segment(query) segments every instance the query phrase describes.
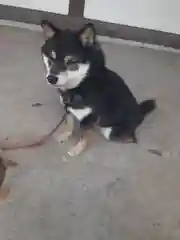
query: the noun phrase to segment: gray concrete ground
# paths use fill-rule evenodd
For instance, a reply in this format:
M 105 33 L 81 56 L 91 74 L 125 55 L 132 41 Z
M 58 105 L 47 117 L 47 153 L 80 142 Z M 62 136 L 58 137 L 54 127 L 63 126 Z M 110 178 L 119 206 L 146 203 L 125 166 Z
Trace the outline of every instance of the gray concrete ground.
M 107 57 L 108 65 L 123 77 L 139 100 L 152 97 L 157 99 L 158 108 L 152 115 L 148 117 L 138 131 L 139 146 L 108 143 L 99 137 L 96 137 L 92 147 L 78 158 L 71 158 L 67 156 L 68 143 L 61 147 L 54 136 L 44 147 L 33 149 L 6 152 L 6 156 L 16 161 L 21 165 L 16 169 L 12 169 L 8 171 L 6 182 L 12 188 L 8 200 L 0 203 L 0 240 L 7 240 L 101 240 L 180 240 L 180 189 L 179 185 L 180 177 L 180 89 L 180 55 L 120 45 L 103 44 Z M 20 140 L 25 141 L 38 137 L 50 131 L 60 119 L 62 112 L 56 92 L 45 83 L 40 51 L 40 47 L 43 41 L 41 34 L 21 29 L 6 27 L 0 27 L 0 73 L 1 77 L 0 86 L 0 139 Z M 148 153 L 147 148 L 159 149 L 163 154 L 162 158 Z M 38 102 L 43 103 L 41 107 L 33 108 L 31 105 Z

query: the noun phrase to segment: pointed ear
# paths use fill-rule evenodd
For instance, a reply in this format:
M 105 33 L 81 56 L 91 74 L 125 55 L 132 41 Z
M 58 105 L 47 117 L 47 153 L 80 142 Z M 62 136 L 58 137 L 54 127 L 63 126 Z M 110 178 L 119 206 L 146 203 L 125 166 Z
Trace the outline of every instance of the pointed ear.
M 41 23 L 41 27 L 42 27 L 45 38 L 46 39 L 53 37 L 57 32 L 59 32 L 61 31 L 50 22 L 47 20 L 42 20 Z
M 84 47 L 88 47 L 93 46 L 96 42 L 96 31 L 94 25 L 91 23 L 89 23 L 85 25 L 79 32 L 79 37 L 81 42 Z

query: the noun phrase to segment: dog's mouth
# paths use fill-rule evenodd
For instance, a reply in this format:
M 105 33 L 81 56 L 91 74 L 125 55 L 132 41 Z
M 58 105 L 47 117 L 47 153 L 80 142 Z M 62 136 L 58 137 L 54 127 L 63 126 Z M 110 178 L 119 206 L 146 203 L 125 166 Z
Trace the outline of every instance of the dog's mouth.
M 61 82 L 60 80 L 59 82 L 59 78 L 58 75 L 54 75 L 50 74 L 52 75 L 48 75 L 46 79 L 47 79 L 48 84 L 55 88 L 63 88 L 67 85 L 66 81 Z
M 57 83 L 55 84 L 53 84 L 49 82 L 47 83 L 54 88 L 58 89 L 65 90 L 71 89 L 77 87 L 78 84 L 76 84 L 76 80 L 74 83 L 72 78 L 71 81 L 68 81 L 64 83 L 61 83 L 57 81 Z
M 66 85 L 56 85 L 52 87 L 55 87 L 53 88 L 59 89 L 65 91 L 63 90 L 67 90 L 67 89 Z
M 62 90 L 66 90 L 67 89 L 66 84 L 52 84 L 48 82 L 49 85 L 54 88 Z
M 47 77 L 47 81 L 55 88 L 58 88 L 64 90 L 76 88 L 85 78 L 88 74 L 90 66 L 90 64 L 88 63 L 86 64 L 80 64 L 78 70 L 69 70 L 61 72 L 58 72 L 58 74 L 54 74 L 50 73 Z

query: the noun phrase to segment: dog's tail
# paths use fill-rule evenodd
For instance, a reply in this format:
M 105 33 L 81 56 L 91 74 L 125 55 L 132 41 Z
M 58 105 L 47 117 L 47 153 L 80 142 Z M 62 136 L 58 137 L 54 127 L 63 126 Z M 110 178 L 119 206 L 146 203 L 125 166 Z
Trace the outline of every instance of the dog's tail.
M 152 111 L 156 109 L 156 101 L 153 99 L 148 99 L 150 100 L 146 100 L 140 103 L 140 107 L 144 117 L 148 114 L 152 112 Z M 163 156 L 163 152 L 160 151 L 162 150 L 154 149 L 148 149 L 146 148 L 147 151 L 154 155 L 161 157 Z M 137 141 L 136 142 L 137 144 Z
M 154 110 L 155 110 L 156 106 L 156 101 L 152 99 L 148 100 L 146 100 L 140 103 L 140 107 L 142 112 L 144 116 L 148 114 Z

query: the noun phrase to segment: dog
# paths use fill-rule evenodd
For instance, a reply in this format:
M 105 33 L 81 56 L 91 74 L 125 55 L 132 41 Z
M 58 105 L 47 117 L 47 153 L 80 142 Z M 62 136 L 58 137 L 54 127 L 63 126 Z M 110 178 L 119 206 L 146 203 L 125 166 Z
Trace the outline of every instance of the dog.
M 147 114 L 153 111 L 156 107 L 156 101 L 152 99 L 139 103 L 123 80 L 118 74 L 111 70 L 106 66 L 105 55 L 96 38 L 96 31 L 93 24 L 88 24 L 78 31 L 64 30 L 59 30 L 51 23 L 47 21 L 43 21 L 41 25 L 45 35 L 45 42 L 42 48 L 42 54 L 46 69 L 46 78 L 48 83 L 59 90 L 61 98 L 61 103 L 65 105 L 67 109 L 80 123 L 80 129 L 87 130 L 95 126 L 105 138 L 110 141 L 123 142 L 136 142 L 136 137 L 135 133 L 137 128 L 142 122 Z M 82 138 L 70 155 L 77 155 L 82 151 L 86 144 L 85 138 Z M 63 102 L 66 97 L 69 98 L 69 103 Z

